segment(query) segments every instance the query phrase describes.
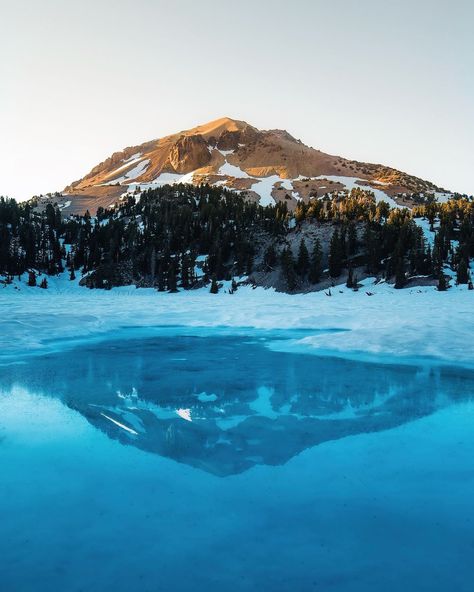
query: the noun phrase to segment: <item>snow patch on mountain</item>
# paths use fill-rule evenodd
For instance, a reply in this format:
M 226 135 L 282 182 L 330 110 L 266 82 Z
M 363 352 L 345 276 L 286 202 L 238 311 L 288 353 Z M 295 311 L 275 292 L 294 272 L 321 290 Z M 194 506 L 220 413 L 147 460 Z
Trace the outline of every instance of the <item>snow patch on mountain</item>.
M 434 194 L 437 202 L 441 203 L 445 203 L 454 196 L 452 195 L 454 194 L 442 192 L 436 191 Z
M 424 236 L 427 243 L 432 249 L 434 245 L 435 231 L 430 231 L 430 225 L 429 221 L 425 218 L 413 218 L 414 221 L 423 231 Z
M 175 173 L 170 173 L 164 172 L 166 173 L 162 173 L 152 181 L 151 185 L 162 186 L 167 184 L 171 185 L 179 183 L 183 175 Z
M 130 164 L 131 164 L 131 161 L 137 161 L 141 158 L 142 154 L 141 152 L 137 152 L 129 157 L 129 158 L 123 160 L 123 162 Z
M 272 193 L 275 183 L 281 181 L 281 178 L 277 175 L 272 175 L 272 176 L 260 178 L 256 183 L 252 184 L 251 189 L 260 196 L 259 204 L 263 206 L 273 205 L 275 204 L 275 200 L 272 195 Z
M 237 178 L 252 178 L 248 174 L 239 167 L 231 164 L 226 161 L 219 169 L 218 172 L 219 175 L 224 175 Z
M 186 184 L 192 184 L 193 182 L 194 176 L 196 171 L 192 171 L 186 174 L 185 174 L 180 178 L 179 183 Z
M 313 179 L 323 179 L 339 183 L 345 186 L 345 187 L 349 192 L 353 189 L 361 189 L 370 191 L 374 193 L 376 202 L 384 201 L 388 203 L 391 207 L 395 208 L 399 207 L 397 203 L 383 191 L 368 185 L 363 185 L 363 183 L 367 183 L 367 179 L 362 179 L 355 177 L 328 175 L 321 175 L 317 177 L 313 177 Z
M 124 182 L 128 180 L 132 180 L 142 175 L 146 170 L 150 162 L 150 159 L 142 159 L 138 164 L 122 176 L 114 179 L 102 185 L 111 185 Z
M 122 165 L 106 175 L 106 179 L 116 175 L 123 170 L 132 165 L 141 161 L 142 159 L 142 155 L 141 153 L 137 153 L 122 162 L 126 163 Z

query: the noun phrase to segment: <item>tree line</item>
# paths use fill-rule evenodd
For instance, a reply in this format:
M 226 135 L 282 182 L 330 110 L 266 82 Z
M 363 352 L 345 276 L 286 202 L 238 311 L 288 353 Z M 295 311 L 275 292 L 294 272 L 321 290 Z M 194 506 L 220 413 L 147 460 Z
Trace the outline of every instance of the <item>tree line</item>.
M 213 291 L 221 280 L 250 275 L 256 271 L 280 274 L 288 291 L 294 291 L 303 284 L 317 285 L 323 277 L 335 280 L 344 275 L 349 287 L 357 288 L 357 275 L 363 273 L 385 277 L 401 289 L 412 276 L 430 276 L 436 279 L 441 290 L 447 287 L 444 270 L 446 265 L 455 270 L 458 283 L 470 283 L 470 261 L 474 256 L 474 202 L 465 198 L 416 206 L 413 210 L 392 208 L 385 202 L 376 203 L 372 192 L 358 188 L 344 194 L 340 192 L 298 203 L 294 213 L 290 213 L 285 203 L 263 207 L 221 187 L 178 185 L 162 187 L 128 196 L 114 208 L 99 208 L 95 216 L 88 214 L 62 217 L 58 207 L 50 203 L 40 212 L 30 203 L 20 203 L 0 197 L 0 273 L 7 279 L 27 273 L 32 286 L 36 274 L 57 275 L 67 269 L 71 280 L 80 272 L 89 287 L 103 288 L 132 283 L 173 292 L 180 288 L 188 289 L 197 285 L 197 258 L 204 259 L 203 272 Z M 433 240 L 428 240 L 418 221 L 423 217 L 433 232 Z M 303 231 L 309 226 L 322 231 L 309 240 Z M 295 250 L 295 236 L 303 235 Z

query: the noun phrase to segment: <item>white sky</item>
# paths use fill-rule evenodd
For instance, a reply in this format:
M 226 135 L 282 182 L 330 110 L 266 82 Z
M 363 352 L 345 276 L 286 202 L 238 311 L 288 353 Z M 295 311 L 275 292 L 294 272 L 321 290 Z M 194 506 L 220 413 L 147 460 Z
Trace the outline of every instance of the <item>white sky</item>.
M 460 192 L 474 193 L 474 3 L 469 0 L 400 0 L 391 3 L 373 0 L 239 0 L 0 0 L 0 193 L 20 199 L 62 188 L 117 150 L 224 116 L 245 120 L 259 128 L 285 128 L 296 137 L 323 151 L 359 160 L 387 164 Z

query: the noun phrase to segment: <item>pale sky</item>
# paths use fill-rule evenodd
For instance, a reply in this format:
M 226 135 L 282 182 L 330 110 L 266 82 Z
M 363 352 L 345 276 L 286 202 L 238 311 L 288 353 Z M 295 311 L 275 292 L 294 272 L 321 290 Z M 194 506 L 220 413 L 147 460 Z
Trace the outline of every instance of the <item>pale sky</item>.
M 474 194 L 474 2 L 470 0 L 323 0 L 0 0 L 0 194 L 22 199 L 50 191 L 61 190 L 117 150 L 225 116 L 242 119 L 259 128 L 283 128 L 310 146 L 348 158 L 390 165 L 458 192 Z

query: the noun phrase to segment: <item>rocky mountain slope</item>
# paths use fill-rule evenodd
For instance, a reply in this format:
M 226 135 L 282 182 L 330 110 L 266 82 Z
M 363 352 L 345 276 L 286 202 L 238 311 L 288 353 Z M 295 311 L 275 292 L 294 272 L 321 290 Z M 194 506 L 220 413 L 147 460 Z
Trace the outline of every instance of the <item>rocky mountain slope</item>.
M 377 201 L 384 200 L 393 205 L 411 206 L 414 194 L 433 194 L 435 198 L 443 200 L 447 195 L 431 183 L 386 166 L 359 162 L 327 154 L 306 145 L 283 130 L 259 130 L 245 122 L 224 117 L 206 124 L 117 152 L 94 168 L 84 177 L 65 188 L 60 199 L 60 204 L 65 213 L 81 213 L 88 209 L 93 213 L 99 206 L 108 207 L 128 193 L 168 184 L 183 183 L 201 184 L 207 183 L 226 187 L 243 193 L 247 199 L 266 205 L 285 201 L 290 209 L 294 209 L 298 201 L 322 196 L 327 193 L 360 187 L 372 190 Z

